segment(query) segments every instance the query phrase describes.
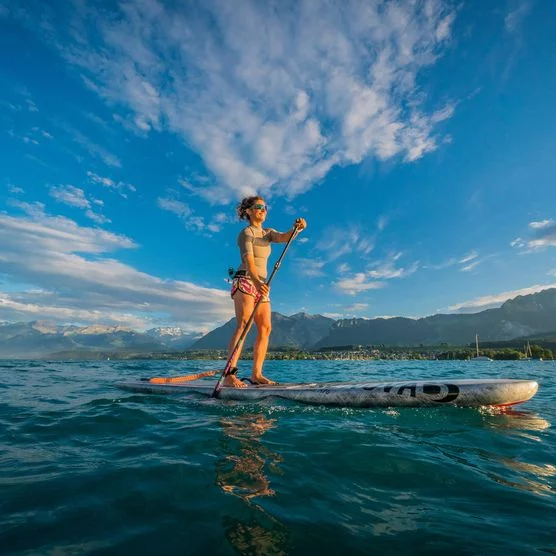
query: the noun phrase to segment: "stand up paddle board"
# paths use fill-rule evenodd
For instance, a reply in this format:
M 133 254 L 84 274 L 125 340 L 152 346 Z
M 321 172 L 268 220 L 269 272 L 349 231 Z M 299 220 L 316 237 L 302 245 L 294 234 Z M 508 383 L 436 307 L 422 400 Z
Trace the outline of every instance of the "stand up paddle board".
M 493 379 L 435 380 L 388 382 L 341 382 L 319 383 L 288 383 L 273 385 L 250 385 L 245 388 L 223 387 L 217 398 L 225 400 L 254 401 L 274 397 L 310 404 L 345 407 L 430 407 L 451 406 L 470 407 L 493 406 L 508 406 L 524 402 L 532 398 L 538 390 L 538 382 L 531 380 Z M 174 394 L 195 393 L 210 397 L 214 389 L 214 380 L 196 380 L 182 383 L 164 384 L 152 384 L 147 378 L 139 381 L 118 383 L 118 387 L 129 391 L 153 394 Z

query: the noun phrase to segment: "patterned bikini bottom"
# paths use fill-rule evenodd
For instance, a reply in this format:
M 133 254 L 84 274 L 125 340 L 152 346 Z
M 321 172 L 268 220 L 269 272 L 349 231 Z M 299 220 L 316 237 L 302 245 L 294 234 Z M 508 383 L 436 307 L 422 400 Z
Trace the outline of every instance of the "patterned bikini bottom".
M 255 298 L 255 302 L 258 302 L 261 295 L 254 284 L 251 279 L 245 276 L 237 276 L 232 280 L 231 295 L 232 299 L 234 295 L 238 290 L 247 295 L 251 295 Z M 268 296 L 261 298 L 261 302 L 269 302 L 271 299 Z

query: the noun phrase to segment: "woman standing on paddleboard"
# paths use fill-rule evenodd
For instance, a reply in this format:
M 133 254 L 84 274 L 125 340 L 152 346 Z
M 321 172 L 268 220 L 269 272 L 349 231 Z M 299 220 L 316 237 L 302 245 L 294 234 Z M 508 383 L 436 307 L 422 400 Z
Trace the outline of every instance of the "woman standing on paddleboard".
M 300 231 L 306 228 L 306 221 L 299 217 L 291 231 L 281 233 L 271 228 L 262 228 L 267 215 L 267 207 L 264 199 L 258 196 L 243 198 L 237 209 L 239 220 L 247 220 L 250 224 L 240 232 L 237 242 L 240 250 L 241 264 L 233 277 L 231 295 L 234 302 L 236 319 L 236 329 L 230 341 L 229 350 L 230 356 L 260 297 L 261 299 L 254 315 L 254 321 L 257 328 L 257 335 L 253 350 L 253 361 L 251 381 L 256 384 L 275 384 L 262 375 L 262 368 L 266 356 L 271 328 L 271 310 L 269 294 L 270 288 L 266 283 L 267 271 L 267 263 L 271 250 L 270 243 L 286 243 L 294 232 L 296 227 Z M 242 344 L 230 362 L 231 370 L 224 378 L 224 386 L 245 387 L 244 383 L 236 377 L 237 369 L 236 365 L 241 353 Z

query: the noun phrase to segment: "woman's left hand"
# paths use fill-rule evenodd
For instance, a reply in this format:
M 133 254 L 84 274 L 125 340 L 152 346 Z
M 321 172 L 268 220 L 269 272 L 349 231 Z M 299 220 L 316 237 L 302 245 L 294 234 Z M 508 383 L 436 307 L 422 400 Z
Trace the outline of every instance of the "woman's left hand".
M 300 231 L 304 230 L 307 226 L 307 224 L 304 218 L 297 218 L 294 224 L 294 228 L 296 228 Z

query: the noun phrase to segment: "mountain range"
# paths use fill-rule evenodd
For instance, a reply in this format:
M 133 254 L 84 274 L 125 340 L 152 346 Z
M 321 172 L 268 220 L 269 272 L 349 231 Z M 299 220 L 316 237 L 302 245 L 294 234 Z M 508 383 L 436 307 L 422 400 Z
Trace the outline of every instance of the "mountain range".
M 556 289 L 552 288 L 537 293 L 508 300 L 501 307 L 472 314 L 439 314 L 418 319 L 400 317 L 367 319 L 357 318 L 335 320 L 324 316 L 299 313 L 289 316 L 273 313 L 270 347 L 291 347 L 312 350 L 353 345 L 418 346 L 437 345 L 444 343 L 452 345 L 466 345 L 472 343 L 477 333 L 483 342 L 504 341 L 546 333 L 556 328 Z M 60 352 L 67 353 L 82 352 L 125 352 L 129 353 L 172 352 L 187 350 L 225 349 L 235 327 L 235 318 L 225 324 L 204 335 L 187 333 L 178 327 L 154 328 L 145 332 L 133 331 L 122 327 L 97 325 L 84 327 L 56 325 L 41 321 L 10 323 L 0 323 L 0 358 L 44 358 Z M 246 346 L 252 346 L 256 332 L 252 329 L 246 338 Z

